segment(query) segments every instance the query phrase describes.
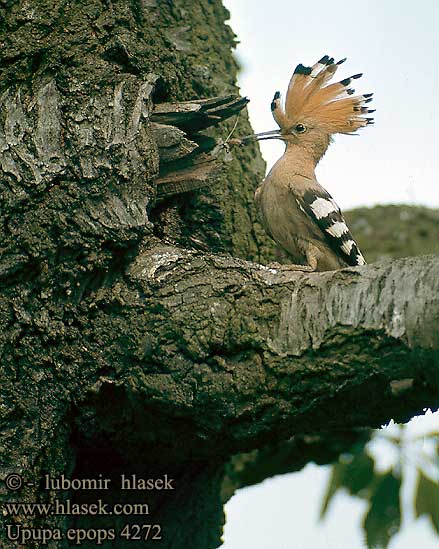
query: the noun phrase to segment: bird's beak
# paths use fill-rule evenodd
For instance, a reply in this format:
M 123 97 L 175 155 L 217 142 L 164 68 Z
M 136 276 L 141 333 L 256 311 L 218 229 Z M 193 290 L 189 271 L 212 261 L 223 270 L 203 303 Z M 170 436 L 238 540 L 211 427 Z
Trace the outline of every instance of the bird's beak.
M 272 139 L 279 139 L 283 140 L 283 136 L 281 134 L 279 129 L 271 130 L 272 131 L 263 132 L 255 134 L 252 134 L 238 138 L 241 142 L 241 144 L 246 144 L 255 141 L 265 140 Z

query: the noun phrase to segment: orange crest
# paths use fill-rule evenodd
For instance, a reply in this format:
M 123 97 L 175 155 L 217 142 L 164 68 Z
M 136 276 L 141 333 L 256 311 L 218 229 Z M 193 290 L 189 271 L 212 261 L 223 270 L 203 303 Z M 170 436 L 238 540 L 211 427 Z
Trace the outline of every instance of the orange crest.
M 363 115 L 374 112 L 365 105 L 372 101 L 372 93 L 360 95 L 354 95 L 355 91 L 349 86 L 353 80 L 360 78 L 363 74 L 357 74 L 335 83 L 329 84 L 338 68 L 346 59 L 336 62 L 326 55 L 311 67 L 306 67 L 299 63 L 291 78 L 288 88 L 284 107 L 282 104 L 279 92 L 276 92 L 271 106 L 274 118 L 282 130 L 286 130 L 299 122 L 310 122 L 324 127 L 328 133 L 351 133 L 362 127 L 372 124 L 374 119 Z

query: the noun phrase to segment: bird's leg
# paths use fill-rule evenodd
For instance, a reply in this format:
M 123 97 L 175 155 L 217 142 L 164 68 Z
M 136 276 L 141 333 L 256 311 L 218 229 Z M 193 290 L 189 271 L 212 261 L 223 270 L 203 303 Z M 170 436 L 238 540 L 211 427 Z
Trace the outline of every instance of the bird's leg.
M 268 268 L 272 268 L 285 271 L 315 272 L 317 268 L 318 264 L 318 252 L 317 248 L 311 244 L 307 242 L 306 251 L 306 256 L 308 265 L 293 264 L 280 264 L 276 262 L 270 264 Z

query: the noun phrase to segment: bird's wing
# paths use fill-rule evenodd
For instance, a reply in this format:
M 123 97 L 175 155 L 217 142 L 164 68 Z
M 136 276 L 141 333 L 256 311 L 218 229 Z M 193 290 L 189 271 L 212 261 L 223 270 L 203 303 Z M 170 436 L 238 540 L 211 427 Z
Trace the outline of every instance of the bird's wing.
M 320 228 L 324 235 L 326 240 L 334 252 L 345 260 L 348 264 L 353 266 L 366 264 L 365 260 L 352 236 L 339 207 L 328 192 L 316 182 L 313 186 L 301 193 L 294 192 L 295 197 L 298 205 L 301 210 L 310 217 L 313 222 Z

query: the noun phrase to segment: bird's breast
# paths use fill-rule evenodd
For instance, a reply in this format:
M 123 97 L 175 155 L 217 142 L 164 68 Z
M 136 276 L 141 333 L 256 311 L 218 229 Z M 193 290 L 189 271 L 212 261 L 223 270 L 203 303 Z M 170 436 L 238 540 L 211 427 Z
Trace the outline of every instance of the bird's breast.
M 294 195 L 287 185 L 271 180 L 267 178 L 256 191 L 255 199 L 260 215 L 263 226 L 270 236 L 298 263 L 303 263 L 306 259 L 299 242 L 300 235 L 306 234 L 304 223 L 304 215 L 300 210 Z

